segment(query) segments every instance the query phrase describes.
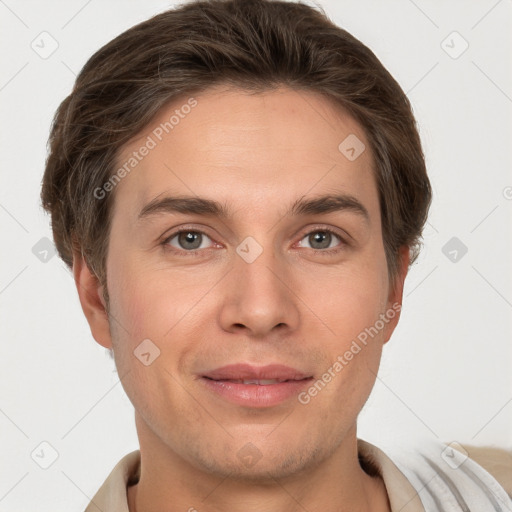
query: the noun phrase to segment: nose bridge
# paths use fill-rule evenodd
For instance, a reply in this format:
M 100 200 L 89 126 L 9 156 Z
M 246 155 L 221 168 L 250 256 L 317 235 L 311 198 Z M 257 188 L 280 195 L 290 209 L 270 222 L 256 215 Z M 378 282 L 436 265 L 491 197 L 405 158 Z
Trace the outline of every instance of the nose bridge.
M 284 324 L 293 329 L 297 326 L 299 317 L 296 298 L 286 283 L 288 274 L 285 261 L 277 256 L 272 245 L 262 246 L 253 239 L 245 239 L 238 247 L 233 262 L 233 270 L 228 274 L 230 281 L 229 292 L 224 298 L 221 315 L 222 324 L 225 329 L 244 326 L 255 335 L 263 335 L 271 331 L 274 327 Z
M 251 247 L 251 242 L 241 243 L 237 250 L 238 257 L 234 264 L 236 277 L 240 280 L 240 285 L 243 285 L 244 296 L 253 294 L 262 297 L 267 294 L 278 296 L 281 292 L 282 282 L 276 276 L 280 274 L 284 277 L 285 272 L 284 265 L 280 264 L 273 249 L 270 245 L 261 249 L 261 253 L 253 259 L 246 259 L 242 251 L 249 249 L 249 252 L 256 250 Z

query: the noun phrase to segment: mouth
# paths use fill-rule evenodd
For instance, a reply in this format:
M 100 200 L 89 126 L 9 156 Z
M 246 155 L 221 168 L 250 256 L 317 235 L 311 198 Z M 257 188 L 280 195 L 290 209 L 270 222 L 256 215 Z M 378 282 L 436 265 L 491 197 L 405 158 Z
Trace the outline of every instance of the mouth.
M 220 382 L 230 382 L 238 384 L 267 386 L 284 382 L 296 382 L 304 380 L 309 380 L 313 377 L 302 379 L 213 379 L 209 377 L 204 376 L 204 378 L 215 381 Z
M 292 367 L 280 364 L 270 364 L 263 366 L 256 366 L 244 363 L 223 366 L 205 373 L 202 377 L 217 381 L 221 380 L 226 381 L 235 381 L 239 383 L 264 385 L 288 381 L 302 380 L 313 376 Z
M 295 397 L 313 380 L 313 376 L 291 367 L 280 365 L 269 365 L 261 367 L 256 367 L 248 364 L 227 365 L 200 376 L 207 390 L 222 399 L 235 404 L 253 408 L 266 408 L 278 405 Z

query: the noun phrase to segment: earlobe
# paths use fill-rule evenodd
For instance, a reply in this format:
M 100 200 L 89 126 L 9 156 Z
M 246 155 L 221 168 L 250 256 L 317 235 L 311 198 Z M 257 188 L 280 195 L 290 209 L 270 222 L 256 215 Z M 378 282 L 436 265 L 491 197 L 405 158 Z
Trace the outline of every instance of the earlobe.
M 106 348 L 112 348 L 110 330 L 106 305 L 103 295 L 103 287 L 100 283 L 97 277 L 89 268 L 81 254 L 75 253 L 73 260 L 73 274 L 83 312 L 89 324 L 91 332 L 96 342 Z

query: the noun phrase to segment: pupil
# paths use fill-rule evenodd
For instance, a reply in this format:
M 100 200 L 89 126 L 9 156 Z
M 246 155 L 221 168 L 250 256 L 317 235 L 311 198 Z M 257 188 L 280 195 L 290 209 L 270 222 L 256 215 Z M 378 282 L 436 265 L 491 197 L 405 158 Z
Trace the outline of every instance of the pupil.
M 182 232 L 179 236 L 179 242 L 182 247 L 189 249 L 196 249 L 201 246 L 200 234 L 192 232 Z
M 319 231 L 312 235 L 310 235 L 310 245 L 314 248 L 320 249 L 327 248 L 329 247 L 331 240 L 331 234 L 327 232 L 323 232 Z M 314 246 L 317 242 L 320 246 Z

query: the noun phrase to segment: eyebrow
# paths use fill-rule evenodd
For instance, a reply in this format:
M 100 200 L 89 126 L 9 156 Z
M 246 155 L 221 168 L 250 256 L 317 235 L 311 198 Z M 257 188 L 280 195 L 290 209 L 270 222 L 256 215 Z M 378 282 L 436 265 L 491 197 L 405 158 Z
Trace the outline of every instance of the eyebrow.
M 175 213 L 214 216 L 226 219 L 230 217 L 230 212 L 228 207 L 214 200 L 199 197 L 187 196 L 166 196 L 162 198 L 158 197 L 151 201 L 143 207 L 138 216 L 138 220 L 162 213 Z M 293 203 L 286 214 L 296 216 L 323 214 L 341 211 L 349 211 L 358 214 L 368 223 L 370 219 L 368 211 L 364 205 L 354 196 L 343 194 L 325 195 L 308 199 L 300 198 Z

